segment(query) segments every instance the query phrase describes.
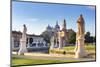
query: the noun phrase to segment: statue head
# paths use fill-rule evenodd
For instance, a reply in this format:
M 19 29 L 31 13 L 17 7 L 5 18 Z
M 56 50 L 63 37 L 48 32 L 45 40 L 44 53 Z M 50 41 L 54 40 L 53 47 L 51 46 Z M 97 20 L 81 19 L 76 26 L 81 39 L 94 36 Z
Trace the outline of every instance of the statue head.
M 27 28 L 25 24 L 23 26 L 23 32 L 26 32 L 27 30 Z
M 84 19 L 82 14 L 80 14 L 79 19 L 78 17 L 77 23 L 81 23 L 84 24 Z

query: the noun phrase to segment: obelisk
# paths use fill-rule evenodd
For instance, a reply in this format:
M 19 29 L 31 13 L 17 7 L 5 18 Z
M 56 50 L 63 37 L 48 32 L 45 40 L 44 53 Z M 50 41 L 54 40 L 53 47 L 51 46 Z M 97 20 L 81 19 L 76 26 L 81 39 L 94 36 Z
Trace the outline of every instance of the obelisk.
M 85 24 L 82 14 L 81 14 L 77 21 L 78 27 L 78 31 L 76 35 L 76 43 L 75 54 L 75 58 L 82 58 L 86 56 L 84 45 L 84 38 L 85 28 Z
M 25 24 L 23 25 L 23 29 L 22 38 L 20 40 L 20 48 L 18 52 L 18 55 L 25 55 L 23 54 L 27 52 L 26 43 L 26 35 L 27 29 Z

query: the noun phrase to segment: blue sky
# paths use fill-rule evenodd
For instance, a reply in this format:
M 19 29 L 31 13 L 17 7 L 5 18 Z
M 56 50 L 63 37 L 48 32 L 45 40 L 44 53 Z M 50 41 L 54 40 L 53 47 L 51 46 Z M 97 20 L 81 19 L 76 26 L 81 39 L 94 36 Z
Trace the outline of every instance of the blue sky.
M 62 26 L 63 19 L 66 19 L 67 27 L 67 29 L 74 29 L 72 30 L 77 31 L 77 24 L 76 22 L 80 14 L 84 14 L 83 15 L 85 22 L 85 28 L 86 32 L 89 31 L 90 31 L 92 35 L 95 35 L 95 7 L 93 6 L 88 6 L 72 5 L 56 4 L 39 3 L 29 2 L 21 2 L 13 1 L 12 4 L 12 30 L 22 31 L 23 24 L 26 24 L 28 31 L 27 29 L 27 33 L 31 34 L 35 34 L 39 35 L 40 34 L 45 30 L 48 25 L 48 24 L 54 27 L 56 23 L 57 20 L 59 22 L 57 23 L 61 26 L 60 27 Z

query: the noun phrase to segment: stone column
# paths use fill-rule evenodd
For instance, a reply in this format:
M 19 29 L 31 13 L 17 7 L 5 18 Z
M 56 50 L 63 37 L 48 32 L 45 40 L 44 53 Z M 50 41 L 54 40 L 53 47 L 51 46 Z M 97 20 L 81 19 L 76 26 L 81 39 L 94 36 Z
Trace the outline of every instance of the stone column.
M 23 29 L 22 38 L 20 40 L 20 48 L 18 52 L 18 55 L 25 55 L 23 54 L 27 52 L 26 43 L 26 32 L 27 30 L 26 25 L 23 25 Z
M 42 47 L 46 47 L 46 43 L 47 42 L 43 41 L 44 46 Z
M 75 54 L 75 58 L 82 58 L 86 56 L 84 45 L 84 35 L 85 29 L 83 16 L 81 14 L 77 22 L 78 26 L 78 30 L 76 38 L 76 43 Z
M 38 45 L 38 39 L 36 39 L 36 47 L 40 47 Z

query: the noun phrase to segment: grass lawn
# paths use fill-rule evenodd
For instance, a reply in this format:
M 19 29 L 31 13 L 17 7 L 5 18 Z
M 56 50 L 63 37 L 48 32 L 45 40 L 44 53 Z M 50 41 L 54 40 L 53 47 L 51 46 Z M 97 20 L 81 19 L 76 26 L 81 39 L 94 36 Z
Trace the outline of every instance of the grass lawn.
M 64 52 L 64 51 L 68 54 L 72 55 L 73 54 L 74 55 L 75 54 L 74 49 L 75 51 L 75 46 L 67 46 L 63 47 L 63 50 L 59 50 L 55 49 L 54 50 L 50 50 L 50 54 L 51 53 L 63 54 Z M 87 44 L 89 45 L 85 45 L 85 49 L 86 53 L 91 54 L 95 54 L 95 45 Z
M 31 65 L 44 64 L 49 64 L 60 63 L 73 62 L 79 62 L 79 60 L 44 60 L 40 59 L 42 60 L 38 59 L 29 59 L 21 58 L 13 57 L 12 60 L 12 66 L 16 66 L 25 65 Z M 93 53 L 94 58 L 95 56 L 95 45 L 85 45 L 85 50 L 89 53 Z M 74 52 L 73 53 L 75 47 L 76 46 L 66 46 L 68 47 L 64 47 L 64 50 L 68 51 L 70 54 L 72 52 L 73 54 Z M 69 55 L 71 56 L 72 54 Z
M 91 50 L 89 51 L 95 51 L 95 45 L 88 44 L 90 45 L 85 45 L 85 50 L 87 51 Z M 66 49 L 64 50 L 70 51 L 75 49 L 75 46 L 68 46 L 63 48 Z
M 17 58 L 13 57 L 12 60 L 12 67 L 16 67 L 26 65 L 33 65 L 46 64 L 51 64 L 60 63 L 73 62 L 80 62 L 77 60 L 46 60 L 34 59 L 29 59 L 21 58 Z

